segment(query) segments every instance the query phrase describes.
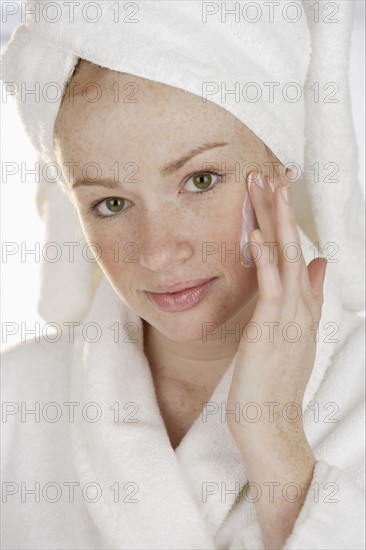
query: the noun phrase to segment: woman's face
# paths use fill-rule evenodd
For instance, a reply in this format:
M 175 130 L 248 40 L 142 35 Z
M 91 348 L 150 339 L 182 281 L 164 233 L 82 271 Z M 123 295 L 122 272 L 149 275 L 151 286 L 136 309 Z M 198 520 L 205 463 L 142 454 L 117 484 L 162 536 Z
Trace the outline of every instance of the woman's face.
M 84 94 L 66 95 L 59 114 L 55 130 L 55 146 L 57 158 L 69 183 L 71 191 L 87 241 L 99 244 L 98 263 L 121 299 L 142 318 L 172 340 L 185 342 L 202 339 L 203 323 L 226 323 L 238 317 L 257 293 L 256 269 L 244 267 L 239 248 L 242 226 L 242 208 L 246 190 L 246 176 L 256 163 L 265 171 L 264 162 L 268 162 L 265 146 L 252 132 L 229 112 L 190 93 L 131 75 L 102 69 L 91 75 L 85 70 L 73 79 L 79 84 L 70 87 L 75 91 L 86 90 L 85 82 L 97 82 L 99 88 L 90 86 Z M 216 284 L 205 299 L 190 309 L 177 312 L 162 311 L 151 302 L 144 291 L 175 282 L 216 277 Z M 201 152 L 167 169 L 168 165 L 209 144 L 225 144 Z M 209 173 L 211 167 L 226 175 L 226 181 L 213 173 L 200 179 L 193 172 Z M 97 101 L 88 100 L 98 88 L 103 96 Z

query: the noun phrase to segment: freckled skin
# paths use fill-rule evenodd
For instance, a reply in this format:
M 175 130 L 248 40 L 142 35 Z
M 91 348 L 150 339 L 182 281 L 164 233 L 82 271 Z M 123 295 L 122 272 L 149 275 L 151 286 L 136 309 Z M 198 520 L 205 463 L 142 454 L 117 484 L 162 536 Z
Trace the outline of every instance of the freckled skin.
M 259 293 L 255 268 L 246 268 L 240 263 L 239 248 L 242 226 L 242 207 L 246 191 L 246 164 L 257 162 L 267 174 L 264 162 L 268 162 L 267 151 L 262 141 L 229 112 L 211 102 L 203 103 L 200 97 L 178 89 L 131 75 L 100 68 L 83 61 L 72 81 L 78 81 L 80 91 L 85 82 L 98 82 L 103 92 L 102 100 L 90 103 L 79 93 L 72 102 L 64 100 L 59 113 L 55 129 L 55 151 L 59 163 L 77 162 L 81 165 L 75 169 L 74 178 L 79 179 L 86 162 L 96 162 L 100 165 L 103 178 L 114 178 L 110 167 L 118 162 L 120 166 L 120 180 L 125 186 L 124 190 L 82 186 L 72 194 L 86 238 L 99 244 L 103 254 L 99 264 L 120 298 L 144 320 L 145 347 L 153 369 L 168 377 L 203 386 L 213 389 L 235 353 L 239 343 L 232 335 L 221 339 L 221 331 L 202 342 L 202 323 L 224 324 L 227 330 L 240 323 L 240 333 L 251 317 Z M 213 276 L 220 277 L 216 287 L 206 300 L 189 310 L 175 313 L 162 312 L 152 305 L 142 291 L 164 283 Z M 224 164 L 223 172 L 235 169 L 235 163 L 240 162 L 240 179 L 228 173 L 225 183 L 217 183 L 216 191 L 195 195 L 193 180 L 183 184 L 193 172 L 202 169 L 204 162 Z M 207 151 L 192 159 L 175 173 L 162 177 L 159 172 L 161 166 L 178 158 L 195 147 L 208 142 L 226 142 L 230 145 Z M 86 211 L 92 203 L 114 197 L 126 199 L 125 210 L 112 220 L 92 218 Z M 122 91 L 125 84 L 132 82 L 138 84 L 137 103 L 122 102 L 114 102 L 110 88 L 117 81 Z M 217 243 L 224 251 L 208 256 L 205 263 L 202 257 L 203 243 Z M 139 179 L 137 183 L 126 182 L 130 170 L 122 170 L 127 162 L 137 163 L 139 171 L 131 177 Z M 108 248 L 115 242 L 119 242 L 120 262 L 114 261 L 114 252 Z M 135 248 L 122 249 L 125 243 L 135 243 Z M 129 253 L 138 263 L 125 261 Z M 236 248 L 237 255 L 226 253 Z M 104 205 L 103 213 L 109 212 Z
M 201 322 L 228 322 L 252 299 L 257 290 L 255 268 L 244 268 L 237 257 L 224 251 L 234 250 L 240 240 L 242 221 L 241 211 L 245 193 L 245 164 L 256 162 L 265 169 L 263 162 L 268 161 L 264 145 L 258 138 L 230 113 L 210 102 L 203 103 L 199 97 L 181 90 L 130 75 L 107 70 L 100 70 L 99 83 L 103 90 L 103 98 L 95 103 L 89 102 L 79 94 L 73 102 L 65 101 L 60 110 L 55 131 L 55 147 L 61 167 L 66 162 L 76 162 L 81 164 L 75 169 L 74 178 L 79 178 L 86 163 L 96 162 L 100 165 L 102 178 L 113 178 L 114 173 L 110 168 L 114 163 L 119 162 L 121 180 L 126 179 L 131 172 L 122 168 L 128 162 L 136 163 L 140 171 L 131 178 L 138 178 L 138 183 L 124 183 L 128 191 L 95 187 L 79 187 L 73 194 L 82 226 L 88 240 L 97 242 L 102 250 L 101 267 L 123 301 L 168 338 L 184 342 L 201 339 Z M 206 277 L 219 276 L 220 282 L 211 298 L 188 312 L 164 313 L 155 309 L 140 291 L 163 283 L 161 282 Z M 227 176 L 224 184 L 217 183 L 217 191 L 196 196 L 193 183 L 183 186 L 185 178 L 202 167 L 202 162 L 223 163 L 226 170 L 234 170 L 236 161 L 240 163 L 240 182 L 233 173 Z M 176 173 L 161 178 L 159 167 L 177 158 L 195 146 L 207 142 L 229 142 L 228 146 L 208 151 L 194 158 Z M 125 210 L 112 221 L 95 219 L 85 212 L 92 202 L 114 196 L 126 199 Z M 135 82 L 139 85 L 138 103 L 115 103 L 109 87 L 118 80 L 121 91 L 127 82 Z M 202 243 L 217 243 L 223 247 L 223 255 L 219 252 L 208 257 L 205 263 L 202 258 Z M 136 252 L 131 257 L 140 259 L 137 263 L 123 261 L 134 248 L 123 249 L 124 243 L 136 243 Z M 117 241 L 120 245 L 120 262 L 115 262 L 113 252 L 107 248 Z M 77 89 L 83 88 L 83 78 L 74 76 L 80 84 Z M 98 73 L 86 80 L 96 81 Z

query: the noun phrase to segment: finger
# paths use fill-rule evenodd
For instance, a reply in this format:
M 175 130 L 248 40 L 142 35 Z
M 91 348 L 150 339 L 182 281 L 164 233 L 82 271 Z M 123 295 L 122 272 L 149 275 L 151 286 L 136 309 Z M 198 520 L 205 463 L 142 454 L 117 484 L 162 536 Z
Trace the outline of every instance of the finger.
M 247 184 L 251 200 L 257 219 L 259 228 L 263 236 L 264 242 L 271 252 L 272 258 L 272 262 L 277 266 L 278 260 L 278 241 L 276 235 L 276 223 L 273 198 L 273 192 L 266 177 L 257 172 L 251 172 L 248 177 Z
M 269 178 L 271 187 L 275 193 L 276 188 L 282 185 L 288 185 L 292 180 L 293 171 L 289 168 L 287 168 L 283 176 L 279 176 L 277 172 L 274 172 L 274 176 L 271 178 Z M 307 297 L 313 297 L 307 269 L 306 268 L 305 258 L 299 254 L 299 260 L 302 265 L 302 275 L 301 280 L 302 284 L 302 288 Z M 294 206 L 293 208 L 295 219 L 295 224 L 296 232 L 295 230 L 296 239 L 293 246 L 293 252 L 297 246 L 300 252 L 301 244 L 296 217 Z M 289 261 L 296 255 L 293 254 L 290 259 L 286 253 L 288 250 L 286 246 L 284 257 L 283 259 Z M 284 268 L 281 264 L 279 267 L 281 274 Z M 281 250 L 279 255 L 283 256 L 282 255 L 283 250 Z
M 316 258 L 310 262 L 307 268 L 310 283 L 313 294 L 317 301 L 319 305 L 323 305 L 324 300 L 324 296 L 323 289 L 326 272 L 327 264 L 327 260 L 324 258 Z
M 256 266 L 256 269 L 260 299 L 267 303 L 278 307 L 282 302 L 283 289 L 277 266 L 270 257 L 270 253 L 268 247 L 264 246 L 264 238 L 261 230 L 257 230 L 250 232 L 249 239 L 255 250 L 252 252 Z
M 277 238 L 279 242 L 279 268 L 281 279 L 285 287 L 293 296 L 298 295 L 307 279 L 307 270 L 305 260 L 302 251 L 300 237 L 297 226 L 296 216 L 292 201 L 292 190 L 290 185 L 285 185 L 281 184 L 275 190 L 274 196 Z

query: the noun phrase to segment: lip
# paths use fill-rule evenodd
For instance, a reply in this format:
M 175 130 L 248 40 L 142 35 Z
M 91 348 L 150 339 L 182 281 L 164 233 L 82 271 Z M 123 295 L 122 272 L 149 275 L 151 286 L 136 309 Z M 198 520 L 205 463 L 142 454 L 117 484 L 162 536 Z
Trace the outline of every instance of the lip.
M 203 279 L 204 282 L 193 287 L 188 288 L 175 292 L 169 292 L 165 293 L 157 292 L 151 292 L 145 291 L 150 301 L 161 310 L 167 312 L 175 312 L 187 310 L 192 308 L 202 301 L 209 293 L 214 286 L 218 279 L 218 277 L 208 279 Z
M 194 288 L 213 279 L 212 278 L 197 279 L 195 280 L 183 281 L 170 285 L 166 285 L 157 287 L 147 291 L 147 292 L 152 293 L 157 293 L 162 294 L 173 293 L 189 289 Z

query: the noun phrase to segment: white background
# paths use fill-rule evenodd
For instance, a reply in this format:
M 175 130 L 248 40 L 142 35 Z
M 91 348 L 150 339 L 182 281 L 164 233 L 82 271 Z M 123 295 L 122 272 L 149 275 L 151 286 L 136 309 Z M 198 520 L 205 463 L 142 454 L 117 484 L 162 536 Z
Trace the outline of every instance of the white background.
M 24 323 L 28 327 L 34 327 L 37 320 L 43 326 L 44 322 L 37 311 L 40 275 L 40 263 L 36 263 L 33 256 L 27 256 L 27 263 L 21 263 L 20 255 L 18 254 L 1 265 L 1 322 L 3 327 L 5 322 Z M 31 184 L 32 178 L 27 178 L 27 183 L 14 183 L 14 177 L 10 183 L 1 182 L 1 242 L 27 243 L 27 248 L 32 249 L 35 242 L 39 242 L 42 251 L 43 241 L 43 224 L 38 214 L 35 200 L 36 184 Z M 359 151 L 359 181 L 365 195 L 365 137 L 364 133 L 365 105 L 365 0 L 356 0 L 351 56 L 350 77 L 353 116 Z M 9 101 L 5 103 L 0 103 L 2 119 L 1 126 L 1 162 L 25 162 L 27 167 L 36 163 L 36 155 L 22 127 L 15 109 L 15 102 Z M 13 28 L 20 24 L 20 17 L 15 17 L 6 25 L 2 25 L 1 47 L 3 49 L 9 39 Z M 7 342 L 3 333 L 1 339 L 1 346 L 3 350 L 21 341 L 20 333 L 7 337 Z

